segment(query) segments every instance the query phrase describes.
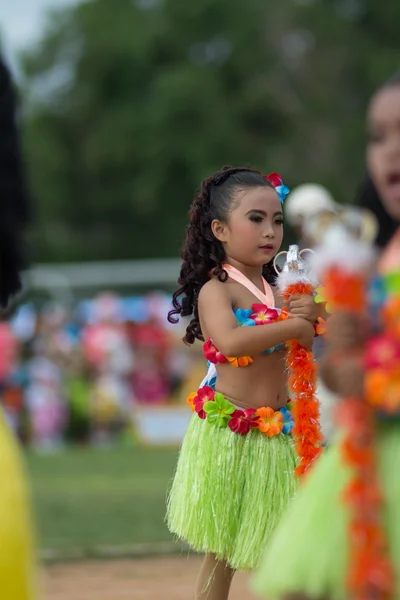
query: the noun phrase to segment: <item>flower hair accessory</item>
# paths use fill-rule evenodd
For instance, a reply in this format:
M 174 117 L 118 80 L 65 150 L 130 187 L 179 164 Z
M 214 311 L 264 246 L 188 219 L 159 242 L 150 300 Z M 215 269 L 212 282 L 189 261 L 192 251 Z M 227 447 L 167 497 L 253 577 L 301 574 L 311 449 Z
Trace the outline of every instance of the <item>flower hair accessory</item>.
M 279 198 L 282 205 L 287 195 L 289 194 L 290 190 L 283 182 L 282 177 L 278 173 L 274 172 L 264 177 L 274 186 Z

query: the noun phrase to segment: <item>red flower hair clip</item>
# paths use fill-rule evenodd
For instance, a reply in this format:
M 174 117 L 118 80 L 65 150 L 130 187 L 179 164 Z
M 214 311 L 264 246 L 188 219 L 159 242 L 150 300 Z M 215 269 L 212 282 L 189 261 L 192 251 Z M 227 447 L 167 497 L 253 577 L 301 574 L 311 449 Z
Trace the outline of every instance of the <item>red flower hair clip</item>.
M 288 187 L 284 184 L 281 176 L 278 173 L 274 172 L 263 177 L 270 182 L 274 187 L 279 197 L 281 203 L 282 205 L 286 197 L 290 191 Z

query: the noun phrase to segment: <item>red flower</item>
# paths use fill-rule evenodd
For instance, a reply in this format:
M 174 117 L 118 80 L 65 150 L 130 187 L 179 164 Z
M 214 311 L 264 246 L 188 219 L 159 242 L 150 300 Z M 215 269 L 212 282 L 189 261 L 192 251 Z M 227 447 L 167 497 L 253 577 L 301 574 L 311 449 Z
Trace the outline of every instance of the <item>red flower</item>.
M 201 419 L 206 419 L 206 414 L 203 409 L 204 403 L 214 400 L 215 392 L 210 386 L 204 386 L 198 390 L 197 395 L 194 399 L 194 407 L 195 411 Z
M 195 411 L 201 419 L 206 419 L 206 414 L 203 408 L 205 402 L 204 400 L 200 400 L 197 396 L 194 403 Z
M 282 178 L 278 173 L 274 172 L 264 177 L 275 187 L 283 184 L 283 182 Z
M 370 340 L 368 343 L 365 356 L 366 369 L 370 369 L 378 367 L 382 367 L 383 369 L 388 370 L 392 368 L 396 368 L 399 363 L 400 357 L 400 343 L 389 335 L 381 335 Z
M 274 309 L 270 308 L 265 305 L 260 303 L 252 304 L 252 309 L 253 313 L 250 316 L 251 319 L 253 319 L 256 325 L 268 324 L 278 318 L 278 312 Z
M 218 351 L 218 350 L 210 338 L 203 344 L 203 354 L 206 359 L 207 360 L 214 364 L 219 363 L 225 363 L 227 359 L 222 353 Z
M 249 433 L 251 427 L 258 427 L 258 417 L 255 417 L 256 409 L 250 408 L 243 410 L 235 410 L 230 419 L 228 425 L 232 432 L 235 432 L 241 435 L 245 435 Z
M 209 386 L 204 386 L 200 388 L 199 387 L 198 393 L 197 391 L 198 397 L 202 400 L 206 401 L 205 402 L 214 400 L 215 393 L 213 389 Z

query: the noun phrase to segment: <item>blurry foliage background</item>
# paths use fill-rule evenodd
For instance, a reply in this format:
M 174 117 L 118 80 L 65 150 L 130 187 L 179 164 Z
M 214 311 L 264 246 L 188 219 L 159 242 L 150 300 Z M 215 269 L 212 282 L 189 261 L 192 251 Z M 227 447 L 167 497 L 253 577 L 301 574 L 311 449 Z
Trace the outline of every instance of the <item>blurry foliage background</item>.
M 36 260 L 51 261 L 135 258 L 177 255 L 182 241 L 189 203 L 202 178 L 226 164 L 251 164 L 267 172 L 279 171 L 290 187 L 306 181 L 317 181 L 328 186 L 339 201 L 351 201 L 364 173 L 364 118 L 367 101 L 373 89 L 399 68 L 398 26 L 400 21 L 400 3 L 375 0 L 112 0 L 91 0 L 51 14 L 43 40 L 22 56 L 24 83 L 22 89 L 25 149 L 37 210 L 34 246 Z

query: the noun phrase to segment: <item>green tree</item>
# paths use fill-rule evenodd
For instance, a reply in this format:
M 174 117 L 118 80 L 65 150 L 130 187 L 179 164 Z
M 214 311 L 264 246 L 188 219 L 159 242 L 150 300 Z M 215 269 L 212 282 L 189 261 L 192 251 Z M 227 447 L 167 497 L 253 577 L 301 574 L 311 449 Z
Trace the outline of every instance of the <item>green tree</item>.
M 187 210 L 195 189 L 202 178 L 225 163 L 257 164 L 266 169 L 279 168 L 273 157 L 274 144 L 290 126 L 279 98 L 272 90 L 268 69 L 276 59 L 273 45 L 265 35 L 266 12 L 262 2 L 251 0 L 245 5 L 239 0 L 205 0 L 191 4 L 182 0 L 132 2 L 128 0 L 95 0 L 54 16 L 40 45 L 24 59 L 27 84 L 26 146 L 39 208 L 36 245 L 39 258 L 55 260 L 138 257 L 177 254 L 183 236 Z
M 370 91 L 396 68 L 398 59 L 397 24 L 400 17 L 400 4 L 365 0 L 246 0 L 91 0 L 53 15 L 41 42 L 24 57 L 26 105 L 25 144 L 38 207 L 35 248 L 39 260 L 77 260 L 127 258 L 177 255 L 183 236 L 187 211 L 193 194 L 201 179 L 224 164 L 253 164 L 262 169 L 281 171 L 289 185 L 312 180 L 328 185 L 340 201 L 351 201 L 364 169 L 364 110 Z

